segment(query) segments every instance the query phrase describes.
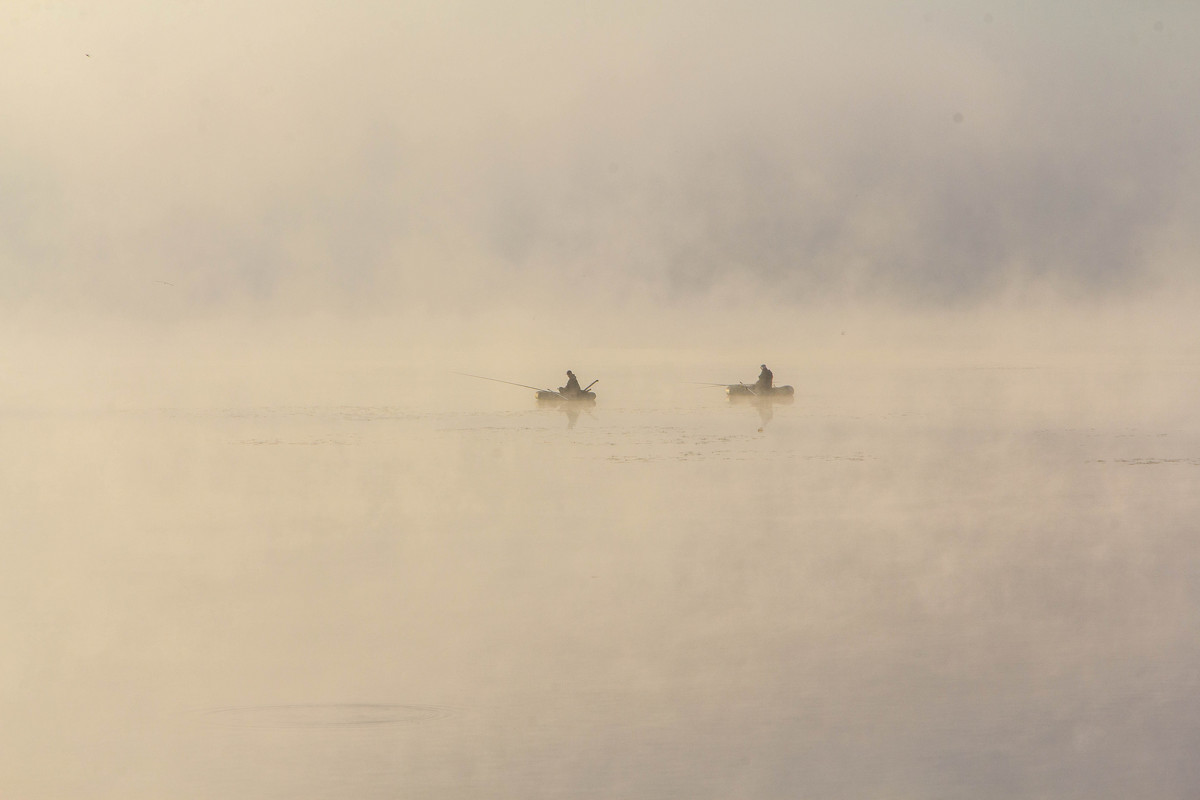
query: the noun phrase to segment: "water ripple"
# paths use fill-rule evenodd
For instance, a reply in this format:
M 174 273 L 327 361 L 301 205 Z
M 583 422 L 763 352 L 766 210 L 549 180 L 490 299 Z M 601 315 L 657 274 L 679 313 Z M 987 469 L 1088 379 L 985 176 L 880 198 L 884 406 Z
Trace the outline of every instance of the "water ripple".
M 419 724 L 444 718 L 452 713 L 452 709 L 441 706 L 362 703 L 358 704 L 295 704 L 217 708 L 199 712 L 206 722 L 215 726 L 231 728 L 289 729 L 302 728 L 352 728 Z

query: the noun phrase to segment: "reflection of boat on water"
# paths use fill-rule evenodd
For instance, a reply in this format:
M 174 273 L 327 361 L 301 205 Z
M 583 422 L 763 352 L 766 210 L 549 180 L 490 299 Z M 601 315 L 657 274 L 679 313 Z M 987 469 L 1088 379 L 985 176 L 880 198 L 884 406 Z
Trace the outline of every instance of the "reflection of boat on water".
M 555 399 L 544 401 L 539 400 L 537 404 L 540 409 L 546 409 L 548 414 L 551 409 L 562 414 L 566 418 L 568 430 L 574 428 L 582 414 L 586 413 L 589 417 L 594 417 L 595 401 L 591 400 L 562 401 Z
M 736 384 L 726 386 L 727 397 L 732 401 L 761 402 L 767 401 L 779 403 L 791 403 L 794 399 L 794 388 L 789 385 L 778 386 L 768 389 L 758 388 L 749 384 Z
M 596 401 L 596 392 L 584 391 L 577 395 L 569 395 L 547 390 L 539 390 L 536 395 L 536 399 L 539 406 L 577 406 L 594 405 Z

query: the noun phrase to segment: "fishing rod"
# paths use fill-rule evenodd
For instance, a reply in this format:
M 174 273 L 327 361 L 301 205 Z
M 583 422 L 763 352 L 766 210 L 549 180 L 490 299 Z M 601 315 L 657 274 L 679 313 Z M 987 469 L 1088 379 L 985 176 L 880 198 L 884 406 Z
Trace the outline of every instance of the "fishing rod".
M 556 391 L 499 379 L 482 376 L 466 373 L 454 372 L 454 374 L 507 384 L 534 390 L 534 391 L 545 392 L 556 395 L 561 398 L 566 399 L 563 395 Z

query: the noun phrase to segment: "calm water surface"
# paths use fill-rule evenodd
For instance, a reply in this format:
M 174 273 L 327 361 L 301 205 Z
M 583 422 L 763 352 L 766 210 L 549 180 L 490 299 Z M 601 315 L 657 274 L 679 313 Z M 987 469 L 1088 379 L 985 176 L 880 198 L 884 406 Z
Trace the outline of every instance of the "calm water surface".
M 719 391 L 683 385 L 651 396 L 622 391 L 607 377 L 598 407 L 576 416 L 535 407 L 523 389 L 489 386 L 442 403 L 6 411 L 0 421 L 3 538 L 0 542 L 0 796 L 30 798 L 716 798 L 1105 798 L 1197 796 L 1200 741 L 1200 427 L 1190 415 L 1198 371 L 1176 367 L 1130 376 L 1098 371 L 928 369 L 867 382 L 831 375 L 772 410 L 727 405 Z

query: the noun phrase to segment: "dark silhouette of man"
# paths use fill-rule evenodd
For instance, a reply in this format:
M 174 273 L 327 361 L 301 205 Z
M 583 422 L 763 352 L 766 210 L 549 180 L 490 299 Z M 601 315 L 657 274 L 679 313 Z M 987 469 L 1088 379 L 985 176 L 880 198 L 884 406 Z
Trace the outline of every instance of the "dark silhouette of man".
M 568 380 L 566 386 L 559 388 L 559 393 L 567 397 L 577 396 L 582 394 L 582 390 L 576 377 L 571 370 L 567 370 Z
M 754 387 L 756 392 L 770 391 L 773 386 L 773 373 L 769 370 L 765 364 L 762 364 L 760 373 Z

